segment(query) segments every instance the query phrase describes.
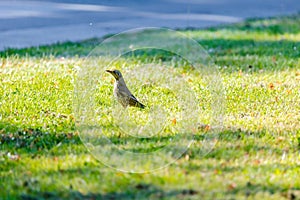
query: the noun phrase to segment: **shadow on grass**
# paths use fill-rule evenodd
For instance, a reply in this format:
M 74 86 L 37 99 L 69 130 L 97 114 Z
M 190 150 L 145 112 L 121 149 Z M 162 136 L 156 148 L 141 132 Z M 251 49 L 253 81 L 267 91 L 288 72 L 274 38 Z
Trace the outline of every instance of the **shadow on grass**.
M 209 53 L 211 57 L 216 58 L 216 64 L 221 65 L 225 65 L 240 64 L 241 60 L 240 59 L 236 60 L 235 56 L 244 56 L 255 55 L 263 58 L 266 57 L 271 57 L 271 62 L 274 57 L 278 58 L 293 59 L 298 59 L 300 56 L 300 42 L 284 40 L 278 41 L 258 41 L 250 39 L 239 39 L 235 40 L 225 39 L 213 39 L 207 40 L 203 39 L 198 41 Z M 45 46 L 22 49 L 8 49 L 5 51 L 0 52 L 0 57 L 8 57 L 12 56 L 41 58 L 54 56 L 55 57 L 86 57 L 93 49 L 98 46 L 103 39 L 91 39 L 83 42 L 69 42 Z M 171 61 L 174 57 L 172 53 L 160 50 L 149 49 L 147 50 L 137 50 L 134 55 L 130 53 L 124 56 L 129 59 L 138 59 L 146 62 L 162 60 L 163 61 Z M 255 66 L 255 67 L 267 69 L 272 69 L 277 67 L 276 62 L 270 64 L 270 59 L 265 62 L 261 62 L 261 66 Z M 222 56 L 232 56 L 232 59 L 227 60 L 222 58 Z M 297 67 L 291 64 L 291 66 L 287 62 L 287 67 Z M 248 66 L 254 63 L 246 63 Z M 274 65 L 271 67 L 268 65 Z
M 245 40 L 214 39 L 212 40 L 198 40 L 199 44 L 203 46 L 207 51 L 216 65 L 221 66 L 227 66 L 229 73 L 234 72 L 237 70 L 250 70 L 253 72 L 258 72 L 262 69 L 265 71 L 272 71 L 285 70 L 289 68 L 299 68 L 298 58 L 300 57 L 300 42 L 289 41 L 285 40 L 279 41 L 258 41 L 249 39 Z M 86 57 L 97 45 L 98 39 L 93 39 L 89 41 L 81 43 L 65 43 L 42 47 L 17 50 L 8 50 L 0 53 L 0 57 L 7 57 L 11 56 L 24 57 L 32 57 L 39 58 L 55 56 L 56 57 Z M 173 62 L 174 56 L 172 53 L 160 50 L 149 49 L 145 50 L 135 51 L 134 55 L 131 53 L 122 56 L 128 59 L 133 59 L 133 61 L 139 60 L 139 61 L 147 63 L 160 63 L 160 61 L 167 62 Z M 189 63 L 179 63 L 181 62 L 175 64 L 186 68 Z
M 291 34 L 296 34 L 300 32 L 300 13 L 296 14 L 295 14 L 288 16 L 279 16 L 264 18 L 256 18 L 248 19 L 243 22 L 238 23 L 233 25 L 223 25 L 216 27 L 209 28 L 210 31 L 214 31 L 222 29 L 235 30 L 245 31 L 252 32 L 258 32 L 271 34 L 275 35 L 288 33 Z
M 7 57 L 14 56 L 25 57 L 29 57 L 40 58 L 53 56 L 54 57 L 72 57 L 77 56 L 82 57 L 86 56 L 99 44 L 100 44 L 103 39 L 103 38 L 98 39 L 96 38 L 91 38 L 93 39 L 86 40 L 79 42 L 70 42 L 57 43 L 50 45 L 43 45 L 36 47 L 32 47 L 19 49 L 9 48 L 5 50 L 0 52 L 0 57 Z
M 219 38 L 211 40 L 199 40 L 198 42 L 206 48 L 212 50 L 211 56 L 226 56 L 224 55 L 233 56 L 244 56 L 255 55 L 263 57 L 271 56 L 277 56 L 279 59 L 280 57 L 287 58 L 291 58 L 295 59 L 299 58 L 300 54 L 299 50 L 300 48 L 300 42 L 284 40 L 277 41 L 273 41 L 267 40 L 259 41 L 251 39 L 239 39 L 235 40 L 229 39 L 222 39 Z
M 227 192 L 227 194 L 232 195 L 240 194 L 244 194 L 246 198 L 251 198 L 255 197 L 256 194 L 260 193 L 260 194 L 264 193 L 268 193 L 270 195 L 277 193 L 281 194 L 281 196 L 286 198 L 287 199 L 299 199 L 300 195 L 299 190 L 299 188 L 289 188 L 280 186 L 275 184 L 271 185 L 268 185 L 258 184 L 248 181 L 245 185 L 241 186 L 236 186 L 238 187 L 233 188 Z
M 224 55 L 226 54 L 231 55 L 233 54 L 241 56 L 256 54 L 261 56 L 276 55 L 280 53 L 288 58 L 298 58 L 300 53 L 299 52 L 300 42 L 285 40 L 275 41 L 267 40 L 259 41 L 251 39 L 238 39 L 234 40 L 230 39 L 225 39 L 215 38 L 217 39 L 204 40 L 198 40 L 199 43 L 204 46 L 207 50 L 211 48 L 215 48 L 220 51 L 213 55 Z M 35 57 L 39 58 L 47 56 L 61 57 L 68 56 L 66 57 L 79 56 L 86 56 L 96 47 L 101 43 L 102 39 L 91 39 L 81 42 L 69 42 L 50 45 L 45 46 L 35 47 L 20 49 L 8 49 L 4 51 L 0 52 L 0 57 L 18 56 L 23 57 Z M 162 50 L 145 49 L 147 50 L 142 50 L 136 51 L 135 55 L 139 57 L 148 57 L 148 59 L 152 57 L 156 57 L 161 58 L 164 60 L 171 60 L 172 58 L 171 54 Z M 128 53 L 128 57 L 133 57 L 133 54 Z
M 45 150 L 49 150 L 57 145 L 66 144 L 78 145 L 82 144 L 79 137 L 72 132 L 68 133 L 49 133 L 42 130 L 38 128 L 30 128 L 32 127 L 22 129 L 18 129 L 10 124 L 5 124 L 0 122 L 1 127 L 9 127 L 11 129 L 17 129 L 17 131 L 10 131 L 6 132 L 4 128 L 0 132 L 0 142 L 1 146 L 0 149 L 8 151 L 18 151 L 24 153 L 29 153 L 33 154 L 37 153 L 41 153 Z
M 31 199 L 31 200 L 44 198 L 49 199 L 61 199 L 59 198 L 68 199 L 166 199 L 173 198 L 171 199 L 182 198 L 186 198 L 191 197 L 198 194 L 198 191 L 192 189 L 172 190 L 166 191 L 157 187 L 153 185 L 142 183 L 140 183 L 133 186 L 129 186 L 125 191 L 121 192 L 99 193 L 90 193 L 84 194 L 78 191 L 70 189 L 69 191 L 63 191 L 58 193 L 56 192 L 44 192 L 38 193 L 34 195 L 30 195 L 24 194 L 19 197 L 24 200 Z
M 9 179 L 8 184 L 18 176 L 20 184 L 15 187 L 16 193 L 14 195 L 19 199 L 131 199 L 135 198 L 142 199 L 168 199 L 193 198 L 202 192 L 199 190 L 190 189 L 166 190 L 143 182 L 132 184 L 124 184 L 116 190 L 110 190 L 117 192 L 97 193 L 83 193 L 73 188 L 72 181 L 66 180 L 72 184 L 59 189 L 42 189 L 36 190 L 37 185 L 46 183 L 37 183 L 30 178 L 26 178 L 21 171 L 25 169 L 15 162 L 11 161 L 6 164 L 6 171 L 13 167 L 15 176 L 8 173 L 2 177 L 4 181 Z M 296 169 L 298 166 L 279 163 L 275 165 L 249 165 L 245 164 L 238 166 L 228 165 L 224 164 L 224 160 L 233 160 L 253 152 L 271 151 L 280 153 L 282 150 L 269 146 L 263 146 L 258 143 L 252 142 L 248 144 L 249 138 L 256 137 L 260 139 L 267 136 L 265 132 L 261 132 L 253 133 L 240 131 L 224 130 L 217 139 L 221 142 L 234 144 L 234 148 L 223 145 L 216 146 L 210 153 L 203 157 L 198 156 L 199 149 L 197 145 L 192 145 L 188 151 L 190 162 L 188 160 L 183 166 L 188 174 L 197 173 L 203 171 L 212 171 L 216 170 L 225 174 L 229 173 L 242 173 L 247 168 L 253 171 L 261 171 L 272 172 L 279 168 L 283 170 Z M 49 149 L 53 148 L 60 143 L 66 146 L 75 145 L 79 145 L 83 146 L 78 135 L 68 135 L 61 133 L 52 136 L 44 133 L 37 129 L 32 131 L 29 127 L 25 135 L 23 130 L 9 136 L 9 134 L 1 133 L 2 150 L 7 151 L 18 149 L 27 154 L 32 154 L 32 147 L 47 157 Z M 68 178 L 78 178 L 89 179 L 93 177 L 90 181 L 96 181 L 104 175 L 110 176 L 107 172 L 103 172 L 103 169 L 99 170 L 98 162 L 88 162 L 72 166 L 50 170 L 44 170 L 40 169 L 34 173 L 42 181 L 44 177 L 52 177 L 53 184 L 61 179 Z M 230 189 L 226 195 L 244 194 L 250 196 L 258 192 L 267 192 L 271 194 L 275 192 L 285 192 L 288 190 L 279 186 L 269 184 L 263 185 L 256 183 L 254 179 L 245 185 L 239 185 Z M 205 137 L 195 135 L 195 142 L 201 142 Z M 216 162 L 202 162 L 202 160 L 209 160 L 211 159 Z M 117 137 L 111 137 L 110 139 L 115 140 L 122 139 Z M 64 156 L 64 149 L 59 153 Z M 114 176 L 115 172 L 108 172 Z M 162 139 L 168 141 L 168 137 Z M 146 144 L 151 141 L 145 140 Z M 16 138 L 12 140 L 12 136 Z M 14 196 L 6 196 L 9 198 Z M 21 193 L 16 191 L 23 191 Z
M 282 154 L 282 149 L 273 145 L 267 144 L 263 141 L 257 142 L 259 139 L 272 140 L 274 139 L 272 135 L 266 133 L 266 130 L 262 130 L 257 132 L 247 132 L 240 130 L 225 129 L 221 132 L 212 134 L 200 131 L 191 137 L 189 137 L 195 141 L 187 150 L 190 154 L 191 158 L 199 156 L 204 156 L 208 158 L 220 159 L 238 157 L 248 153 L 261 151 L 270 152 L 280 155 Z M 74 153 L 79 153 L 85 149 L 84 153 L 87 152 L 78 134 L 73 132 L 67 133 L 50 133 L 44 132 L 37 128 L 26 128 L 12 132 L 5 132 L 3 128 L 0 134 L 0 141 L 1 145 L 0 149 L 7 152 L 14 151 L 27 154 L 48 154 L 63 155 L 65 147 L 72 146 Z M 172 140 L 180 140 L 180 137 L 166 136 L 156 136 L 148 138 L 138 138 L 127 135 L 115 135 L 111 136 L 105 136 L 110 140 L 113 145 L 117 146 L 126 151 L 138 153 L 147 153 L 154 152 L 163 148 L 167 145 L 172 145 Z M 205 150 L 205 152 L 202 152 L 202 146 L 197 144 L 213 142 L 217 139 L 219 144 L 227 144 L 212 146 L 210 151 Z M 95 138 L 88 138 L 97 143 L 99 141 L 99 145 L 110 145 L 103 143 L 99 140 L 100 136 L 96 135 Z M 61 150 L 57 151 L 58 146 Z

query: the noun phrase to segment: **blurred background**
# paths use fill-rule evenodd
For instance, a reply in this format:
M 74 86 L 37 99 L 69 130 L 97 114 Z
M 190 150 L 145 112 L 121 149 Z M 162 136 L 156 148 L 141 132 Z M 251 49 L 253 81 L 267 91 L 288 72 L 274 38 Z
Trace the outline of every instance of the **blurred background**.
M 76 41 L 120 32 L 128 29 L 140 27 L 154 27 L 185 28 L 189 27 L 200 28 L 213 26 L 221 24 L 238 22 L 248 18 L 275 16 L 293 14 L 300 11 L 300 4 L 298 0 L 247 0 L 243 1 L 239 0 L 153 0 L 149 1 L 133 0 L 44 0 L 37 1 L 16 0 L 0 0 L 0 51 L 9 48 L 18 48 L 48 44 L 66 41 Z

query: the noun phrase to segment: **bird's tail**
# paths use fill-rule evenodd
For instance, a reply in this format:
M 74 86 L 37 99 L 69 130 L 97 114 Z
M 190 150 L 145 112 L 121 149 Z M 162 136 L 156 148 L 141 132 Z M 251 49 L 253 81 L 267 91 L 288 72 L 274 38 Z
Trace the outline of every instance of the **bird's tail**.
M 145 107 L 145 105 L 139 102 L 137 102 L 136 105 L 136 107 L 138 107 L 142 109 L 146 108 Z

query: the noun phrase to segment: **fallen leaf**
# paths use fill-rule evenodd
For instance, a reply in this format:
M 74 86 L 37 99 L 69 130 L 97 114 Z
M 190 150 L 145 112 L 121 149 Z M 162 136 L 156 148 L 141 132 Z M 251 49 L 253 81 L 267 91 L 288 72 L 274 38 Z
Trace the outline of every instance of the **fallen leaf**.
M 193 128 L 192 127 L 192 131 L 195 135 L 197 133 L 197 129 Z
M 32 174 L 32 172 L 30 171 L 26 171 L 25 174 L 29 176 L 33 175 Z
M 67 136 L 68 140 L 69 139 L 73 138 L 73 134 L 72 133 L 68 133 Z
M 242 69 L 241 71 L 240 69 L 238 75 L 241 76 L 243 75 Z
M 172 124 L 175 125 L 176 125 L 177 121 L 175 117 L 173 120 L 172 118 Z
M 228 190 L 232 190 L 236 188 L 237 187 L 236 183 L 232 183 L 228 185 Z
M 260 160 L 256 159 L 255 161 L 254 159 L 254 164 L 258 165 L 262 162 Z
M 10 151 L 7 155 L 8 158 L 12 160 L 20 160 L 20 156 L 17 154 L 11 154 Z
M 285 140 L 285 138 L 281 136 L 280 135 L 277 139 L 277 142 L 281 142 Z
M 188 161 L 189 159 L 189 155 L 187 153 L 185 156 L 185 160 Z
M 206 131 L 212 130 L 211 129 L 210 125 L 206 125 L 204 129 Z

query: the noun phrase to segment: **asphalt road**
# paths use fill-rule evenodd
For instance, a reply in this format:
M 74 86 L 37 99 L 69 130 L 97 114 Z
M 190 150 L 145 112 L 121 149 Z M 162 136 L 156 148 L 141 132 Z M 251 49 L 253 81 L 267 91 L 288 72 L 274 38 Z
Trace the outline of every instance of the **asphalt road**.
M 38 1 L 16 0 L 0 0 L 0 50 L 11 47 L 18 48 L 45 44 L 49 44 L 60 41 L 75 41 L 89 38 L 102 36 L 108 33 L 116 33 L 133 28 L 148 27 L 161 27 L 176 28 L 195 27 L 202 28 L 219 24 L 237 22 L 250 17 L 261 17 L 291 14 L 296 13 L 300 11 L 300 4 L 299 0 L 195 0 L 60 0 L 42 0 Z

